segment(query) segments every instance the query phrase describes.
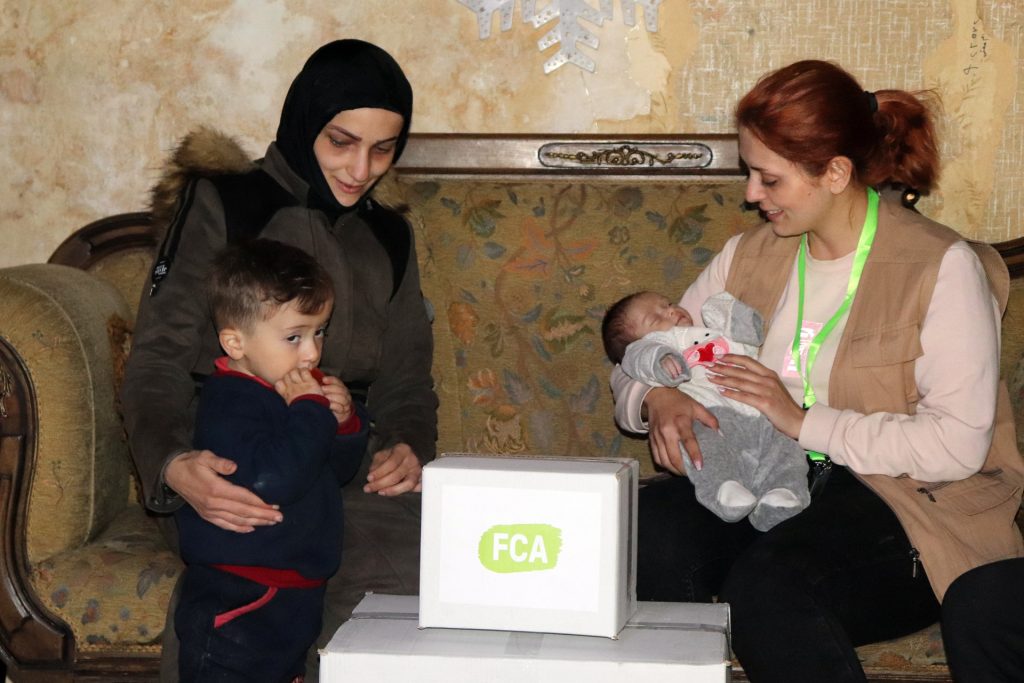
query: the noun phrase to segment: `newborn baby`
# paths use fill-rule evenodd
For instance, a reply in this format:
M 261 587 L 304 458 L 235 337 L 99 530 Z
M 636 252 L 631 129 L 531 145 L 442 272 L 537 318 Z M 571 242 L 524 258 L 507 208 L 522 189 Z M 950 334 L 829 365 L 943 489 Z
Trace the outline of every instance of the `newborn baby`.
M 610 307 L 601 326 L 606 353 L 633 379 L 656 386 L 678 387 L 710 410 L 720 422 L 717 432 L 696 421 L 693 427 L 703 455 L 703 468 L 697 471 L 685 450 L 682 454 L 687 475 L 694 485 L 698 501 L 726 521 L 735 522 L 747 516 L 755 528 L 764 532 L 807 507 L 811 499 L 807 485 L 807 463 L 805 453 L 797 442 L 778 431 L 756 408 L 724 396 L 707 378 L 710 367 L 724 354 L 744 354 L 755 358 L 764 338 L 763 322 L 759 313 L 726 292 L 707 298 L 701 309 L 703 326 L 695 326 L 689 313 L 658 293 L 643 291 L 626 297 Z

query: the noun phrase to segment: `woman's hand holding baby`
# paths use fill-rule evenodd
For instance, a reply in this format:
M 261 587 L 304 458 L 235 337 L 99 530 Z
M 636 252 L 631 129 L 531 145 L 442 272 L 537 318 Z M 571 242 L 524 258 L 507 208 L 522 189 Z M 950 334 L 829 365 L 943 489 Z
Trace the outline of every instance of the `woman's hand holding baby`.
M 776 373 L 750 357 L 736 354 L 725 354 L 709 369 L 708 379 L 720 388 L 722 395 L 731 398 L 758 409 L 780 431 L 790 437 L 798 440 L 805 413 L 802 407 L 794 401 Z
M 698 470 L 702 469 L 703 457 L 693 429 L 693 422 L 698 421 L 711 429 L 718 430 L 718 422 L 714 415 L 690 396 L 673 388 L 656 387 L 650 390 L 644 400 L 650 432 L 649 440 L 654 460 L 657 465 L 677 475 L 683 475 L 685 471 L 680 448 L 684 449 Z

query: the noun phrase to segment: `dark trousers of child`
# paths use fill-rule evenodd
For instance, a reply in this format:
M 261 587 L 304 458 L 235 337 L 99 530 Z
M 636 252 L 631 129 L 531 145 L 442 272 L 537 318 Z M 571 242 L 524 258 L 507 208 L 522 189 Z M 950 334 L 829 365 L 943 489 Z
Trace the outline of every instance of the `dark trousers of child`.
M 306 588 L 271 588 L 227 572 L 195 564 L 186 569 L 173 622 L 180 642 L 178 658 L 179 680 L 194 683 L 213 681 L 247 683 L 258 681 L 270 683 L 289 682 L 304 672 L 306 654 L 320 631 L 325 586 Z
M 362 487 L 366 480 L 365 465 L 363 471 L 343 488 L 344 526 L 343 562 L 339 571 L 327 583 L 321 632 L 316 645 L 324 647 L 338 628 L 368 591 L 391 594 L 416 595 L 419 587 L 421 493 L 407 493 L 397 496 L 382 496 L 363 492 Z M 178 654 L 179 645 L 175 625 L 175 615 L 183 578 L 180 578 L 172 594 L 163 636 L 159 679 L 161 683 L 187 683 L 188 679 L 179 679 Z M 305 681 L 309 683 L 317 683 L 319 664 L 317 647 L 310 647 L 307 655 Z M 162 529 L 172 547 L 177 547 L 177 532 L 173 517 L 163 517 Z
M 975 568 L 955 580 L 944 597 L 942 609 L 942 631 L 947 658 L 953 678 L 958 683 L 1016 683 L 1024 680 L 1024 557 L 1001 561 Z
M 866 680 L 854 647 L 912 633 L 938 621 L 941 610 L 907 537 L 889 506 L 843 467 L 833 466 L 829 479 L 807 509 L 762 534 L 745 521 L 725 523 L 696 501 L 693 487 L 685 477 L 674 477 L 645 486 L 639 493 L 637 597 L 642 600 L 708 602 L 714 597 L 731 605 L 732 647 L 750 680 L 756 683 L 810 681 L 835 683 Z

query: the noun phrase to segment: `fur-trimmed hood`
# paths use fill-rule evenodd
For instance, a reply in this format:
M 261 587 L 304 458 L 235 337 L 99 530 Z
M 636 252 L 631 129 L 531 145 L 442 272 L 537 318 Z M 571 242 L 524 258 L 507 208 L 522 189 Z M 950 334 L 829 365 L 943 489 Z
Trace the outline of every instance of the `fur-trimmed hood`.
M 258 167 L 257 161 L 250 157 L 235 138 L 210 127 L 202 126 L 185 135 L 165 162 L 159 181 L 152 188 L 150 196 L 150 209 L 157 240 L 161 241 L 175 215 L 182 191 L 192 179 L 250 172 Z M 372 191 L 372 196 L 377 203 L 391 210 L 404 214 L 408 212 L 408 207 L 401 195 L 392 172 L 388 172 L 378 180 Z
M 181 140 L 164 165 L 159 182 L 151 189 L 150 210 L 160 239 L 173 218 L 182 190 L 192 178 L 242 173 L 254 170 L 257 166 L 236 139 L 212 128 L 203 126 L 189 133 Z

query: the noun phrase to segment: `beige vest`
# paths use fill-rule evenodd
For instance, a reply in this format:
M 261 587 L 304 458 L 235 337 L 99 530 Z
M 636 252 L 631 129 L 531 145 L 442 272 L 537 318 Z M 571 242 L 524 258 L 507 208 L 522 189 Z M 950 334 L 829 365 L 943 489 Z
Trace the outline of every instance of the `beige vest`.
M 915 360 L 923 354 L 919 337 L 944 253 L 960 236 L 953 231 L 891 201 L 881 201 L 877 234 L 843 333 L 829 379 L 829 406 L 863 413 L 888 412 L 914 415 L 919 398 L 914 377 Z M 1015 429 L 1005 382 L 1000 382 L 992 446 L 981 471 L 965 480 L 937 483 L 921 482 L 906 476 L 856 475 L 891 506 L 920 555 L 936 595 L 941 600 L 950 583 L 967 569 L 1000 559 L 1024 556 L 1024 544 L 1014 521 L 1024 485 L 1024 462 L 1016 447 Z M 728 291 L 760 311 L 769 321 L 788 282 L 799 244 L 799 238 L 778 238 L 767 224 L 742 236 L 725 286 Z M 996 251 L 986 244 L 971 243 L 983 264 L 1001 310 L 1005 310 L 1010 285 L 1006 267 Z

